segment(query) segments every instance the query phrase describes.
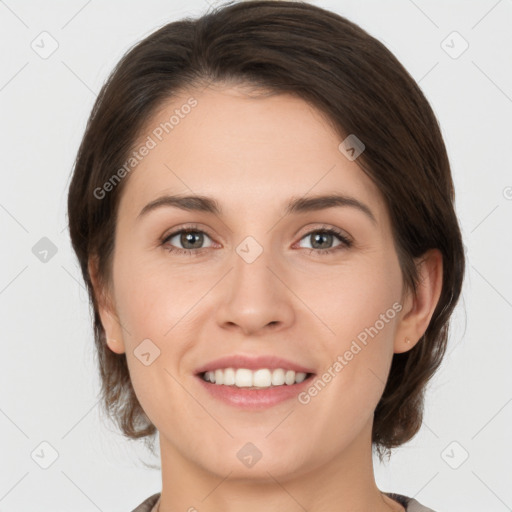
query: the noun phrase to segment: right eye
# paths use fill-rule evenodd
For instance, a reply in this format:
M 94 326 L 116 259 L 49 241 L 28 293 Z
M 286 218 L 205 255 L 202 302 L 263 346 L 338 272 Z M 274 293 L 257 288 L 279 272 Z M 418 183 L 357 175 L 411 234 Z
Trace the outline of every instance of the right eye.
M 202 252 L 201 249 L 205 249 L 202 246 L 206 237 L 211 240 L 209 236 L 203 231 L 198 229 L 187 227 L 173 232 L 162 240 L 162 246 L 168 251 L 172 253 L 190 255 Z M 174 246 L 177 244 L 182 245 L 182 248 Z

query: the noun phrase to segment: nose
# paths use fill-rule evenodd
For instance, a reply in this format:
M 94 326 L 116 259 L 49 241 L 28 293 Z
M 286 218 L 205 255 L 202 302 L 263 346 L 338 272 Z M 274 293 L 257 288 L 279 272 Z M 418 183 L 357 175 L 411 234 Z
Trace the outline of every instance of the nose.
M 265 249 L 254 261 L 243 257 L 235 252 L 233 259 L 233 268 L 223 281 L 220 293 L 220 303 L 216 313 L 218 323 L 223 329 L 240 330 L 245 336 L 262 334 L 269 330 L 276 331 L 290 326 L 294 322 L 293 294 L 286 284 L 285 270 L 277 264 L 276 260 L 271 258 L 270 251 Z

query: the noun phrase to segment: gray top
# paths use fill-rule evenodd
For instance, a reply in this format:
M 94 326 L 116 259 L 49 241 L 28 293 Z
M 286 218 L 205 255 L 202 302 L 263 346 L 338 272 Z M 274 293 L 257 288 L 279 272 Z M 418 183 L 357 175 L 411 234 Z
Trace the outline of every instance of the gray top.
M 414 499 L 399 494 L 391 493 L 383 493 L 392 499 L 403 505 L 407 512 L 436 512 L 431 509 L 424 506 Z M 160 496 L 160 493 L 156 493 L 148 498 L 131 512 L 153 512 L 152 510 L 155 506 Z

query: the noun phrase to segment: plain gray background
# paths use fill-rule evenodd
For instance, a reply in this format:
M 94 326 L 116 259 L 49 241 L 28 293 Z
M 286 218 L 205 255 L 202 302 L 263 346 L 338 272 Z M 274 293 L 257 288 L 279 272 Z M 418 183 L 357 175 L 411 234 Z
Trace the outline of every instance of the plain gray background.
M 139 442 L 126 441 L 98 416 L 97 393 L 99 388 L 87 296 L 67 233 L 66 196 L 73 161 L 97 92 L 115 64 L 128 48 L 166 22 L 205 12 L 209 4 L 204 0 L 85 1 L 37 1 L 0 0 L 1 64 L 0 68 L 1 150 L 0 225 L 2 241 L 0 276 L 1 351 L 0 369 L 0 511 L 31 512 L 92 511 L 127 512 L 161 488 L 160 471 L 146 468 L 138 459 L 158 465 Z M 512 422 L 512 343 L 509 324 L 512 313 L 511 229 L 512 213 L 511 120 L 512 110 L 512 0 L 446 1 L 415 0 L 373 1 L 324 1 L 311 2 L 346 16 L 386 44 L 419 83 L 439 119 L 451 161 L 456 188 L 456 205 L 467 250 L 468 266 L 463 296 L 454 316 L 447 358 L 428 389 L 424 427 L 412 441 L 395 451 L 389 464 L 375 466 L 379 489 L 407 494 L 439 512 L 512 511 L 510 426 Z M 55 246 L 42 262 L 41 247 Z

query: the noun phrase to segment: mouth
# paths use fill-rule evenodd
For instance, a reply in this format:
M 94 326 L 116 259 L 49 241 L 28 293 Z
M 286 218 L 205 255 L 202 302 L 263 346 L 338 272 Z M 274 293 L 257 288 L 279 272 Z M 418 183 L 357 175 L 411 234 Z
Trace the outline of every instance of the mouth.
M 209 362 L 195 369 L 195 376 L 202 389 L 210 398 L 233 407 L 249 410 L 266 408 L 288 400 L 296 399 L 300 392 L 310 385 L 310 381 L 315 374 L 312 367 L 304 366 L 298 362 L 272 354 L 264 355 L 238 353 L 225 356 Z
M 311 379 L 316 374 L 309 372 L 296 372 L 292 370 L 276 369 L 271 370 L 263 368 L 254 370 L 230 367 L 213 371 L 203 371 L 195 375 L 201 387 L 207 395 L 218 402 L 239 410 L 252 411 L 262 410 L 290 400 L 298 399 L 300 395 L 310 383 Z

